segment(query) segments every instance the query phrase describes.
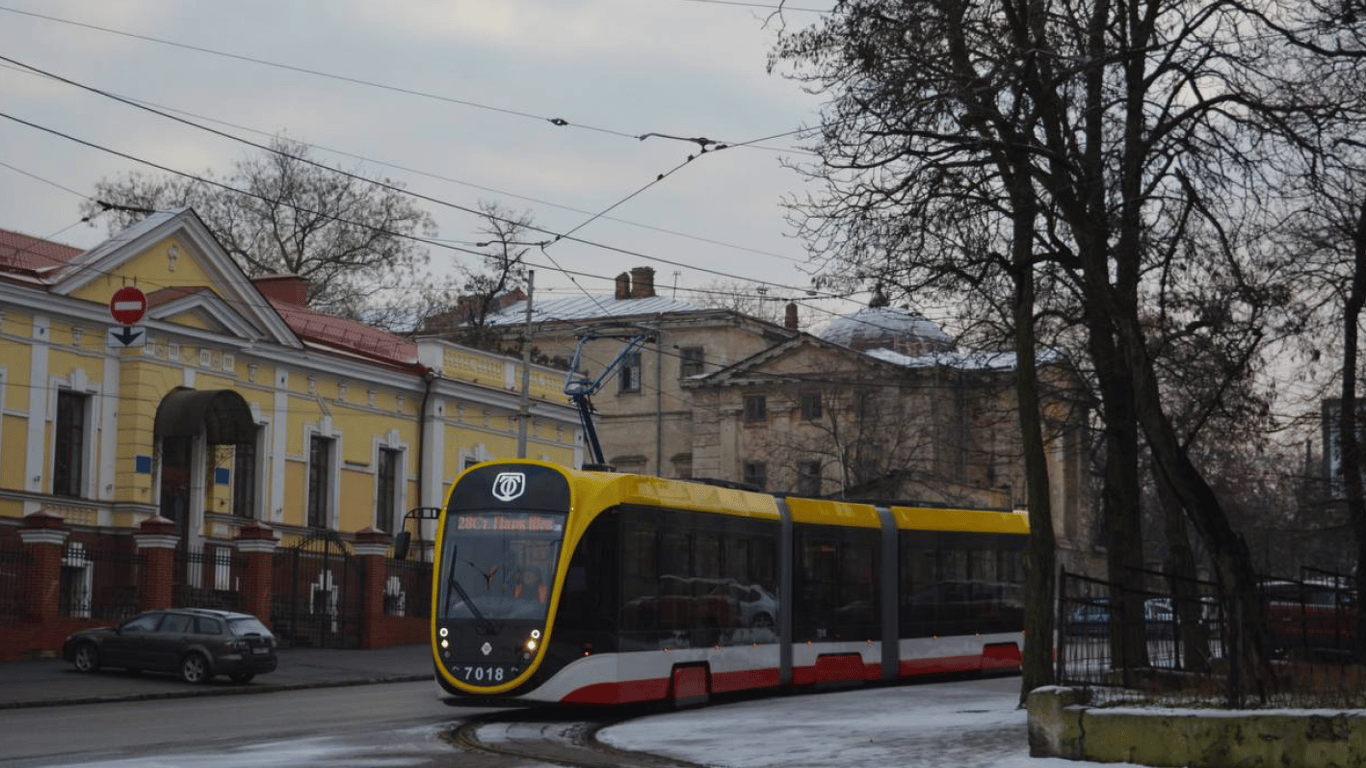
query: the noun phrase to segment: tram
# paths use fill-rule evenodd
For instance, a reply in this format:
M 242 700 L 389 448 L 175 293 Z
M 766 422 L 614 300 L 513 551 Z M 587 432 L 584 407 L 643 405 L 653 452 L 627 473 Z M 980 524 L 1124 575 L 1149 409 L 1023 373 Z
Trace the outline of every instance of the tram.
M 575 470 L 531 459 L 483 463 L 467 469 L 454 483 L 438 526 L 432 609 L 432 649 L 441 698 L 457 701 L 607 705 L 654 701 L 695 704 L 724 693 L 859 685 L 941 673 L 1019 670 L 1023 638 L 1024 586 L 1022 555 L 1028 534 L 1027 515 L 1015 512 L 876 505 L 778 496 L 704 483 L 620 473 Z

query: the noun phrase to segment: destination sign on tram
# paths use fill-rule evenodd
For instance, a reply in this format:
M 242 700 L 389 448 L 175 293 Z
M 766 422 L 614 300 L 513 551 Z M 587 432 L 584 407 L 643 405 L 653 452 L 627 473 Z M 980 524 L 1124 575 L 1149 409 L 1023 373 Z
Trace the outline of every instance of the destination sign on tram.
M 463 514 L 456 517 L 456 530 L 464 532 L 521 533 L 559 533 L 563 531 L 564 520 L 562 516 L 556 516 L 526 513 L 498 513 L 494 514 Z

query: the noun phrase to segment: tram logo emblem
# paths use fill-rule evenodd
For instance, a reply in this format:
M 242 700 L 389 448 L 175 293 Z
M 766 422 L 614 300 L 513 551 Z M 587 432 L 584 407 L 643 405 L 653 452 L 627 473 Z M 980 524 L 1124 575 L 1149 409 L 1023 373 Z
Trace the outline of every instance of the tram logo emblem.
M 522 472 L 500 472 L 493 481 L 492 494 L 499 500 L 505 502 L 513 501 L 522 495 L 526 489 L 526 475 Z
M 492 648 L 491 643 L 485 642 L 480 649 L 483 655 L 487 656 L 492 652 Z

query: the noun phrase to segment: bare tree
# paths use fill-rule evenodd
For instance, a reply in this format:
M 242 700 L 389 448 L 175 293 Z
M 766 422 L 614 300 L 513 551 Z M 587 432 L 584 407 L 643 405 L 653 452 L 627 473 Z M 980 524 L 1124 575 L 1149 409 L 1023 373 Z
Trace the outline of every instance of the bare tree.
M 307 145 L 278 136 L 272 140 L 269 151 L 235 162 L 231 172 L 220 179 L 208 170 L 201 177 L 155 176 L 134 172 L 97 182 L 93 200 L 82 204 L 82 212 L 90 216 L 105 210 L 111 234 L 141 219 L 149 211 L 188 206 L 194 209 L 225 249 L 249 276 L 296 274 L 308 280 L 310 306 L 320 311 L 349 317 L 375 319 L 376 297 L 392 299 L 410 292 L 429 256 L 421 239 L 435 235 L 435 222 L 389 179 L 367 179 L 358 172 L 343 173 L 326 168 L 310 158 Z
M 701 306 L 726 309 L 771 323 L 780 324 L 784 322 L 787 299 L 777 296 L 769 296 L 769 289 L 738 281 L 716 280 L 701 287 L 690 291 L 694 301 Z
M 1305 72 L 1295 49 L 1271 32 L 1269 21 L 1293 6 L 1190 0 L 1048 2 L 1044 0 L 842 0 L 833 15 L 813 27 L 785 35 L 771 61 L 831 97 L 815 147 L 820 161 L 804 170 L 825 185 L 824 194 L 794 203 L 794 212 L 813 248 L 846 277 L 965 297 L 989 286 L 1000 290 L 986 299 L 1009 307 L 1017 350 L 1028 355 L 1038 334 L 1080 331 L 1102 405 L 1106 442 L 1105 516 L 1111 539 L 1111 579 L 1130 582 L 1139 527 L 1139 437 L 1145 440 L 1162 483 L 1198 531 L 1227 590 L 1255 615 L 1255 580 L 1247 549 L 1173 421 L 1159 328 L 1179 329 L 1232 348 L 1226 357 L 1248 367 L 1286 318 L 1285 253 L 1259 247 L 1274 223 L 1289 114 L 1323 114 L 1325 105 L 1284 87 Z M 1024 687 L 1047 682 L 1051 582 L 1043 573 L 1031 573 L 1031 638 L 1044 640 L 1026 654 Z M 1047 500 L 1035 494 L 1042 463 L 1027 450 L 1033 535 L 1050 537 Z M 1028 356 L 1019 376 L 1021 422 L 1028 441 L 1039 413 Z M 1125 668 L 1140 662 L 1144 646 L 1140 633 L 1115 633 L 1115 654 Z
M 925 408 L 901 377 L 869 375 L 865 372 L 824 371 L 803 377 L 802 382 L 772 396 L 774 413 L 791 414 L 788 419 L 775 423 L 764 435 L 761 451 L 778 470 L 770 477 L 770 485 L 814 497 L 908 499 L 907 489 L 935 474 L 937 454 L 950 449 L 937 439 L 931 409 Z
M 478 265 L 457 266 L 457 284 L 434 301 L 443 309 L 424 320 L 423 333 L 440 333 L 459 343 L 476 348 L 494 350 L 503 335 L 489 325 L 489 317 L 513 303 L 525 299 L 528 274 L 525 258 L 531 247 L 541 244 L 524 239 L 535 229 L 530 214 L 513 212 L 492 201 L 481 201 L 479 207 L 484 216 L 476 247 L 483 250 Z

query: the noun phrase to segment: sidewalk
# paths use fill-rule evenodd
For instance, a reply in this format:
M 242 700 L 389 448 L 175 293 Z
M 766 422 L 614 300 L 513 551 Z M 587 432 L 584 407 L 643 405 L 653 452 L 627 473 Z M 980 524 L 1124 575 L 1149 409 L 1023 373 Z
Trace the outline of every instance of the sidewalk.
M 79 674 L 70 663 L 60 660 L 41 660 L 0 664 L 0 709 L 181 697 L 262 693 L 284 690 L 374 683 L 431 680 L 433 675 L 430 647 L 424 644 L 369 650 L 295 648 L 280 650 L 278 670 L 257 677 L 247 685 L 239 685 L 219 676 L 204 685 L 191 685 L 172 675 L 149 673 L 133 674 L 117 669 L 102 670 L 92 674 Z

